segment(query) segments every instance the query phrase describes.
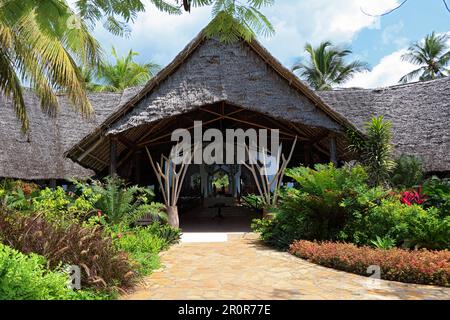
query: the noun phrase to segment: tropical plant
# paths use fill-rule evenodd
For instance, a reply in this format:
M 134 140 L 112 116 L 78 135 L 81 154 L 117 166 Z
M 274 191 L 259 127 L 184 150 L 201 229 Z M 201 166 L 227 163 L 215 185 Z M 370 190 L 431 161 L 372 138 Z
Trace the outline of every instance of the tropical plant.
M 400 201 L 404 204 L 408 205 L 409 206 L 413 204 L 419 204 L 419 205 L 423 204 L 426 200 L 426 195 L 422 193 L 422 186 L 418 186 L 418 190 L 410 190 L 402 192 Z
M 0 300 L 82 300 L 105 299 L 109 296 L 83 290 L 73 291 L 67 287 L 67 274 L 61 270 L 51 271 L 46 268 L 47 262 L 45 258 L 36 254 L 25 255 L 11 248 L 0 243 Z
M 269 36 L 274 34 L 274 28 L 264 14 L 259 10 L 265 6 L 269 6 L 273 4 L 275 0 L 248 0 L 244 3 L 233 0 L 192 0 L 192 5 L 197 6 L 212 5 L 213 20 L 205 30 L 206 35 L 210 37 L 216 37 L 223 42 L 232 42 L 243 38 L 249 41 L 257 35 Z
M 427 197 L 427 201 L 424 205 L 427 207 L 434 207 L 438 209 L 442 218 L 450 216 L 450 179 L 447 178 L 441 179 L 435 176 L 433 176 L 425 181 L 423 185 L 423 190 Z
M 128 258 L 125 252 L 118 251 L 114 246 L 111 238 L 105 235 L 101 227 L 86 227 L 74 221 L 69 227 L 62 227 L 58 224 L 48 221 L 39 214 L 28 216 L 0 211 L 0 241 L 5 244 L 25 254 L 36 253 L 45 257 L 49 268 L 56 271 L 61 264 L 81 266 L 81 283 L 83 287 L 89 287 L 109 291 L 118 288 L 126 288 L 132 286 L 134 279 L 134 275 L 132 262 Z
M 153 191 L 147 188 L 135 186 L 127 187 L 122 179 L 115 176 L 105 178 L 105 182 L 93 181 L 92 186 L 93 191 L 101 196 L 95 206 L 104 214 L 107 222 L 112 225 L 117 224 L 129 225 L 136 222 L 144 216 L 149 215 L 156 219 L 166 219 L 166 215 L 163 211 L 164 206 L 160 203 L 150 202 L 154 195 Z
M 353 152 L 359 154 L 362 163 L 367 167 L 367 171 L 369 175 L 369 182 L 373 185 L 385 185 L 389 183 L 390 173 L 394 167 L 391 141 L 392 135 L 391 133 L 392 123 L 384 120 L 383 115 L 372 119 L 365 124 L 366 135 L 363 137 L 351 130 L 349 131 L 347 135 L 350 141 L 349 149 Z
M 395 247 L 395 240 L 389 237 L 382 237 L 376 236 L 376 239 L 371 241 L 371 243 L 375 248 L 384 249 L 386 250 Z
M 94 75 L 88 71 L 84 71 L 85 79 L 87 81 L 87 88 L 93 91 L 107 91 L 118 92 L 122 91 L 126 88 L 145 84 L 153 77 L 160 68 L 160 66 L 152 62 L 140 63 L 134 61 L 134 57 L 138 55 L 138 53 L 131 50 L 128 53 L 125 57 L 119 57 L 114 47 L 112 49 L 112 55 L 115 59 L 115 63 L 106 62 L 101 65 L 96 76 L 99 80 L 100 83 L 95 83 Z
M 243 196 L 241 197 L 244 206 L 248 207 L 255 210 L 263 210 L 263 208 L 264 206 L 262 197 L 259 195 L 253 194 L 249 194 L 245 196 Z
M 336 239 L 345 240 L 352 239 L 353 231 L 345 227 L 358 217 L 364 216 L 368 209 L 376 205 L 382 198 L 386 196 L 386 192 L 380 188 L 369 188 L 366 182 L 367 174 L 362 166 L 335 168 L 333 164 L 327 165 L 318 164 L 314 168 L 300 167 L 287 170 L 287 176 L 292 178 L 295 182 L 294 187 L 283 190 L 279 207 L 272 220 L 264 219 L 254 220 L 252 227 L 256 232 L 261 233 L 262 240 L 271 245 L 282 248 L 287 248 L 295 239 L 326 240 Z
M 300 62 L 294 65 L 292 69 L 293 71 L 297 71 L 300 77 L 316 90 L 331 90 L 333 86 L 342 84 L 351 79 L 356 73 L 369 70 L 369 67 L 367 63 L 357 60 L 347 63 L 345 62 L 345 58 L 353 52 L 347 49 L 342 49 L 333 45 L 332 43 L 327 41 L 322 43 L 315 47 L 308 43 L 306 44 L 305 49 L 308 56 L 308 60 L 306 63 Z
M 57 91 L 66 91 L 75 108 L 85 116 L 89 116 L 92 112 L 92 107 L 86 95 L 85 87 L 77 63 L 89 66 L 98 65 L 100 52 L 98 43 L 90 34 L 86 25 L 80 20 L 76 20 L 76 15 L 63 0 L 30 0 L 26 1 L 18 0 L 0 0 L 0 92 L 11 97 L 13 107 L 18 118 L 21 122 L 23 132 L 29 129 L 29 123 L 23 96 L 24 89 L 22 84 L 27 83 L 38 96 L 42 110 L 50 115 L 55 115 L 59 105 L 56 95 Z M 69 20 L 75 23 L 70 25 Z
M 402 155 L 397 159 L 395 161 L 395 165 L 392 172 L 391 179 L 390 179 L 393 186 L 403 188 L 411 188 L 417 186 L 422 183 L 423 177 L 423 163 L 421 159 L 416 156 L 412 155 Z
M 420 66 L 420 67 L 403 76 L 399 82 L 406 83 L 418 77 L 420 81 L 433 80 L 431 79 L 441 78 L 449 75 L 449 71 L 447 67 L 450 61 L 450 49 L 448 44 L 449 36 L 445 34 L 439 35 L 433 32 L 427 35 L 423 41 L 417 42 L 410 46 L 407 53 L 402 56 L 402 60 L 407 61 L 416 65 Z
M 158 253 L 167 247 L 164 240 L 154 233 L 152 232 L 151 227 L 138 227 L 128 230 L 123 230 L 113 233 L 112 236 L 114 240 L 114 244 L 118 250 L 127 252 L 130 258 L 138 264 L 134 269 L 141 275 L 145 275 L 149 273 L 160 266 L 159 261 Z
M 266 35 L 273 33 L 273 27 L 260 10 L 263 7 L 272 5 L 275 0 L 248 0 L 244 1 L 226 0 L 181 0 L 174 4 L 169 1 L 163 0 L 150 0 L 149 2 L 160 11 L 172 14 L 182 14 L 181 6 L 177 4 L 182 1 L 182 6 L 184 10 L 190 12 L 191 6 L 195 7 L 212 6 L 212 11 L 213 21 L 208 27 L 206 31 L 209 36 L 217 36 L 224 41 L 230 41 L 237 40 L 239 36 L 250 40 L 255 34 Z M 144 0 L 133 0 L 124 2 L 123 0 L 85 0 L 81 1 L 76 1 L 75 5 L 81 18 L 93 25 L 101 19 L 105 28 L 113 34 L 122 35 L 127 34 L 131 31 L 127 23 L 132 22 L 136 19 L 138 13 L 145 11 Z

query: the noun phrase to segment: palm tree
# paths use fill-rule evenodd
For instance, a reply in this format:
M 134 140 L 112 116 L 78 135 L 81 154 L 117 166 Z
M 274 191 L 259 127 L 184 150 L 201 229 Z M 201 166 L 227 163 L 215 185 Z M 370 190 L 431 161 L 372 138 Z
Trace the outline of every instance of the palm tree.
M 97 75 L 100 83 L 99 84 L 92 82 L 93 74 L 86 71 L 84 72 L 87 83 L 87 87 L 93 91 L 103 91 L 120 92 L 127 88 L 144 84 L 150 80 L 156 73 L 160 69 L 159 65 L 151 62 L 145 63 L 137 63 L 133 58 L 139 54 L 131 50 L 125 57 L 119 57 L 114 47 L 112 49 L 112 55 L 115 59 L 114 63 L 107 62 L 100 66 Z
M 400 80 L 401 83 L 406 83 L 418 77 L 419 77 L 419 81 L 425 81 L 444 77 L 449 75 L 449 70 L 446 69 L 450 61 L 450 53 L 449 46 L 447 43 L 450 38 L 447 34 L 437 35 L 433 32 L 426 36 L 424 40 L 413 44 L 408 50 L 408 52 L 402 56 L 402 60 L 407 61 L 420 66 L 419 68 L 403 76 Z
M 308 55 L 309 60 L 306 64 L 301 62 L 294 65 L 292 69 L 294 71 L 298 71 L 299 76 L 303 79 L 316 90 L 331 90 L 334 85 L 342 84 L 351 79 L 355 73 L 369 70 L 369 67 L 367 63 L 357 60 L 347 63 L 343 60 L 353 52 L 345 48 L 344 50 L 332 45 L 329 41 L 320 43 L 318 47 L 314 48 L 311 44 L 307 43 L 305 46 L 305 50 Z
M 92 107 L 86 96 L 85 88 L 80 71 L 77 67 L 77 62 L 90 66 L 98 64 L 100 53 L 99 45 L 89 32 L 85 24 L 79 20 L 63 0 L 48 0 L 44 1 L 36 0 L 0 0 L 0 93 L 10 98 L 17 116 L 21 122 L 23 131 L 27 131 L 29 124 L 23 96 L 23 83 L 29 85 L 36 93 L 40 101 L 41 109 L 51 115 L 55 114 L 58 107 L 57 92 L 65 90 L 76 108 L 84 115 L 88 117 L 92 112 Z

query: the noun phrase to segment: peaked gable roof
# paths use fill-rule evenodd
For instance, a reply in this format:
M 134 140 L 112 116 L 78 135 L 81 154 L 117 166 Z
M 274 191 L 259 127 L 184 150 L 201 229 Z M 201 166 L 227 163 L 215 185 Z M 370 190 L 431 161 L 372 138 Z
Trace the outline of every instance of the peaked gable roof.
M 249 42 L 242 39 L 238 42 L 228 44 L 206 37 L 202 30 L 172 61 L 152 79 L 133 97 L 105 120 L 96 131 L 87 136 L 66 154 L 75 161 L 80 161 L 79 157 L 81 150 L 90 150 L 104 135 L 120 133 L 136 126 L 186 112 L 206 104 L 222 101 L 263 112 L 275 117 L 341 132 L 344 127 L 355 128 L 349 121 L 326 105 L 320 97 L 278 61 L 255 39 Z M 108 143 L 106 138 L 102 143 Z

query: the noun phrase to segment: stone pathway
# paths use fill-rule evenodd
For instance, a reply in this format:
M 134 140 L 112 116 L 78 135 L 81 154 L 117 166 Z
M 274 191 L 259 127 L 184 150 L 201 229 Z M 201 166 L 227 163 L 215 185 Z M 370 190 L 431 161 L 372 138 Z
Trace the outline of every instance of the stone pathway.
M 261 244 L 253 233 L 242 235 L 230 235 L 228 242 L 200 243 L 182 243 L 171 248 L 161 256 L 163 267 L 144 280 L 135 292 L 122 298 L 124 299 L 284 299 L 450 299 L 450 288 L 408 284 L 380 280 L 376 280 L 315 265 L 286 253 L 271 249 Z

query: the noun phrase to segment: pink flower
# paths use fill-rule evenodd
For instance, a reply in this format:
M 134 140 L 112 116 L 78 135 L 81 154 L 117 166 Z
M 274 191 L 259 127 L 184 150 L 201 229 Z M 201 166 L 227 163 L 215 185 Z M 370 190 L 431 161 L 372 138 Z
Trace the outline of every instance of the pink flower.
M 116 235 L 118 236 L 117 237 L 120 239 L 122 236 L 122 234 L 120 233 Z
M 98 217 L 101 217 L 102 216 L 102 212 L 99 210 L 97 214 L 98 214 Z

